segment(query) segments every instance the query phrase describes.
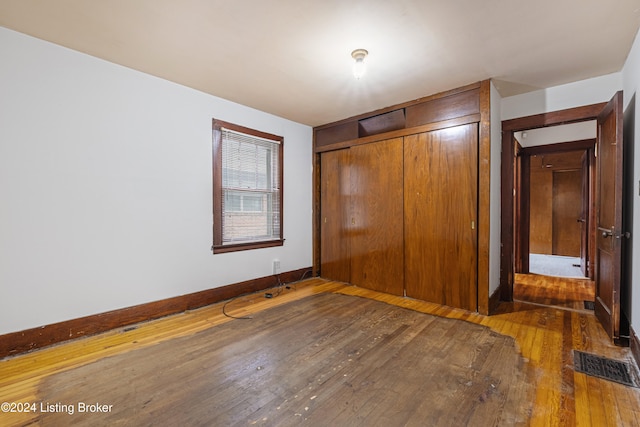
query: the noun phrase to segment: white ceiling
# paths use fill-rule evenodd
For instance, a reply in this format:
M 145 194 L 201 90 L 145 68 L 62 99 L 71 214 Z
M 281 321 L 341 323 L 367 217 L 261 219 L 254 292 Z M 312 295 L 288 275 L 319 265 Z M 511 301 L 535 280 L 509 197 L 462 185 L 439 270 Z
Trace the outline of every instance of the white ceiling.
M 0 25 L 251 107 L 309 125 L 323 124 L 493 77 L 503 97 L 620 71 L 640 25 L 640 0 L 359 0 L 35 0 L 0 0 Z M 367 74 L 359 81 L 352 78 L 350 52 L 358 47 L 369 50 Z

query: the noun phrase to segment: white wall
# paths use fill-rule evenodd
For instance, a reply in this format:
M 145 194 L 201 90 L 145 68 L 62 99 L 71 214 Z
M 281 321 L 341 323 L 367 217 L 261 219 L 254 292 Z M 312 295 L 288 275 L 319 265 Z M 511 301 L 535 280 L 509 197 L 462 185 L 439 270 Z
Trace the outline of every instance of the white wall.
M 611 74 L 554 87 L 509 97 L 503 98 L 502 103 L 502 120 L 505 120 L 565 109 L 602 102 L 609 101 L 615 92 L 622 88 L 622 74 L 619 72 Z
M 21 330 L 270 275 L 274 258 L 280 259 L 283 272 L 312 265 L 312 132 L 311 128 L 2 28 L 0 28 L 0 305 L 0 334 Z M 284 247 L 211 255 L 212 225 L 211 121 L 213 117 L 284 137 Z
M 500 282 L 500 258 L 501 236 L 501 145 L 502 141 L 501 124 L 501 113 L 502 99 L 492 81 L 490 86 L 491 114 L 491 155 L 490 180 L 491 184 L 490 193 L 490 233 L 489 256 L 489 294 L 490 296 L 498 289 Z
M 640 198 L 639 193 L 640 169 L 640 108 L 638 104 L 640 100 L 640 32 L 639 30 L 622 71 L 625 112 L 629 107 L 629 103 L 635 95 L 635 118 L 629 118 L 633 121 L 634 135 L 630 140 L 634 142 L 634 155 L 633 204 L 633 219 L 632 254 L 633 258 L 632 267 L 631 292 L 631 324 L 636 334 L 640 333 Z

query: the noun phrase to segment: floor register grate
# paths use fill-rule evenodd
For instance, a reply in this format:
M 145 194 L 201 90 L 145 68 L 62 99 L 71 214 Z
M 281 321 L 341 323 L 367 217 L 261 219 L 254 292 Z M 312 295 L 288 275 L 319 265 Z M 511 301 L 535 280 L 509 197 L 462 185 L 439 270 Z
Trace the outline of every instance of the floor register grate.
M 574 350 L 574 368 L 576 372 L 580 372 L 589 375 L 605 379 L 629 386 L 634 387 L 640 387 L 637 377 L 634 370 L 628 363 Z

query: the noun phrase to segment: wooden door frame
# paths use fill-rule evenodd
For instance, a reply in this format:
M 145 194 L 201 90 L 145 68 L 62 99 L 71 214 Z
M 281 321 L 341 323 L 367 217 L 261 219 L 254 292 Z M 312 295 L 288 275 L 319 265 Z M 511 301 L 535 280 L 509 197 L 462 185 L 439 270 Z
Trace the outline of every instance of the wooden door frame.
M 514 269 L 515 264 L 514 249 L 515 242 L 514 229 L 515 224 L 514 217 L 514 171 L 516 158 L 515 153 L 515 141 L 514 136 L 515 132 L 553 126 L 595 120 L 607 104 L 607 102 L 534 115 L 502 121 L 501 189 L 501 234 L 500 285 L 500 300 L 505 301 L 513 301 Z

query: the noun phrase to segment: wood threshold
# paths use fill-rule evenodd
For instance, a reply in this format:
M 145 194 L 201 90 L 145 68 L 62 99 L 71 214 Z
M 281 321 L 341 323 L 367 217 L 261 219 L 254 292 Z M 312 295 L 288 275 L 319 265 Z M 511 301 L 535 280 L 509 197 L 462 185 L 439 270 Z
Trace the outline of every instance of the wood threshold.
M 16 332 L 0 335 L 0 358 L 12 356 L 77 338 L 87 336 L 138 323 L 155 319 L 205 306 L 246 294 L 259 291 L 277 286 L 279 282 L 286 283 L 301 280 L 303 276 L 313 268 L 310 267 L 281 273 L 279 279 L 275 276 L 268 276 L 189 294 L 83 317 Z
M 315 153 L 319 153 L 341 149 L 375 142 L 383 140 L 411 135 L 426 132 L 443 129 L 456 126 L 480 122 L 481 118 L 481 113 L 461 117 L 443 121 L 435 122 L 415 127 L 387 132 L 366 137 L 354 139 L 326 145 L 315 148 Z

